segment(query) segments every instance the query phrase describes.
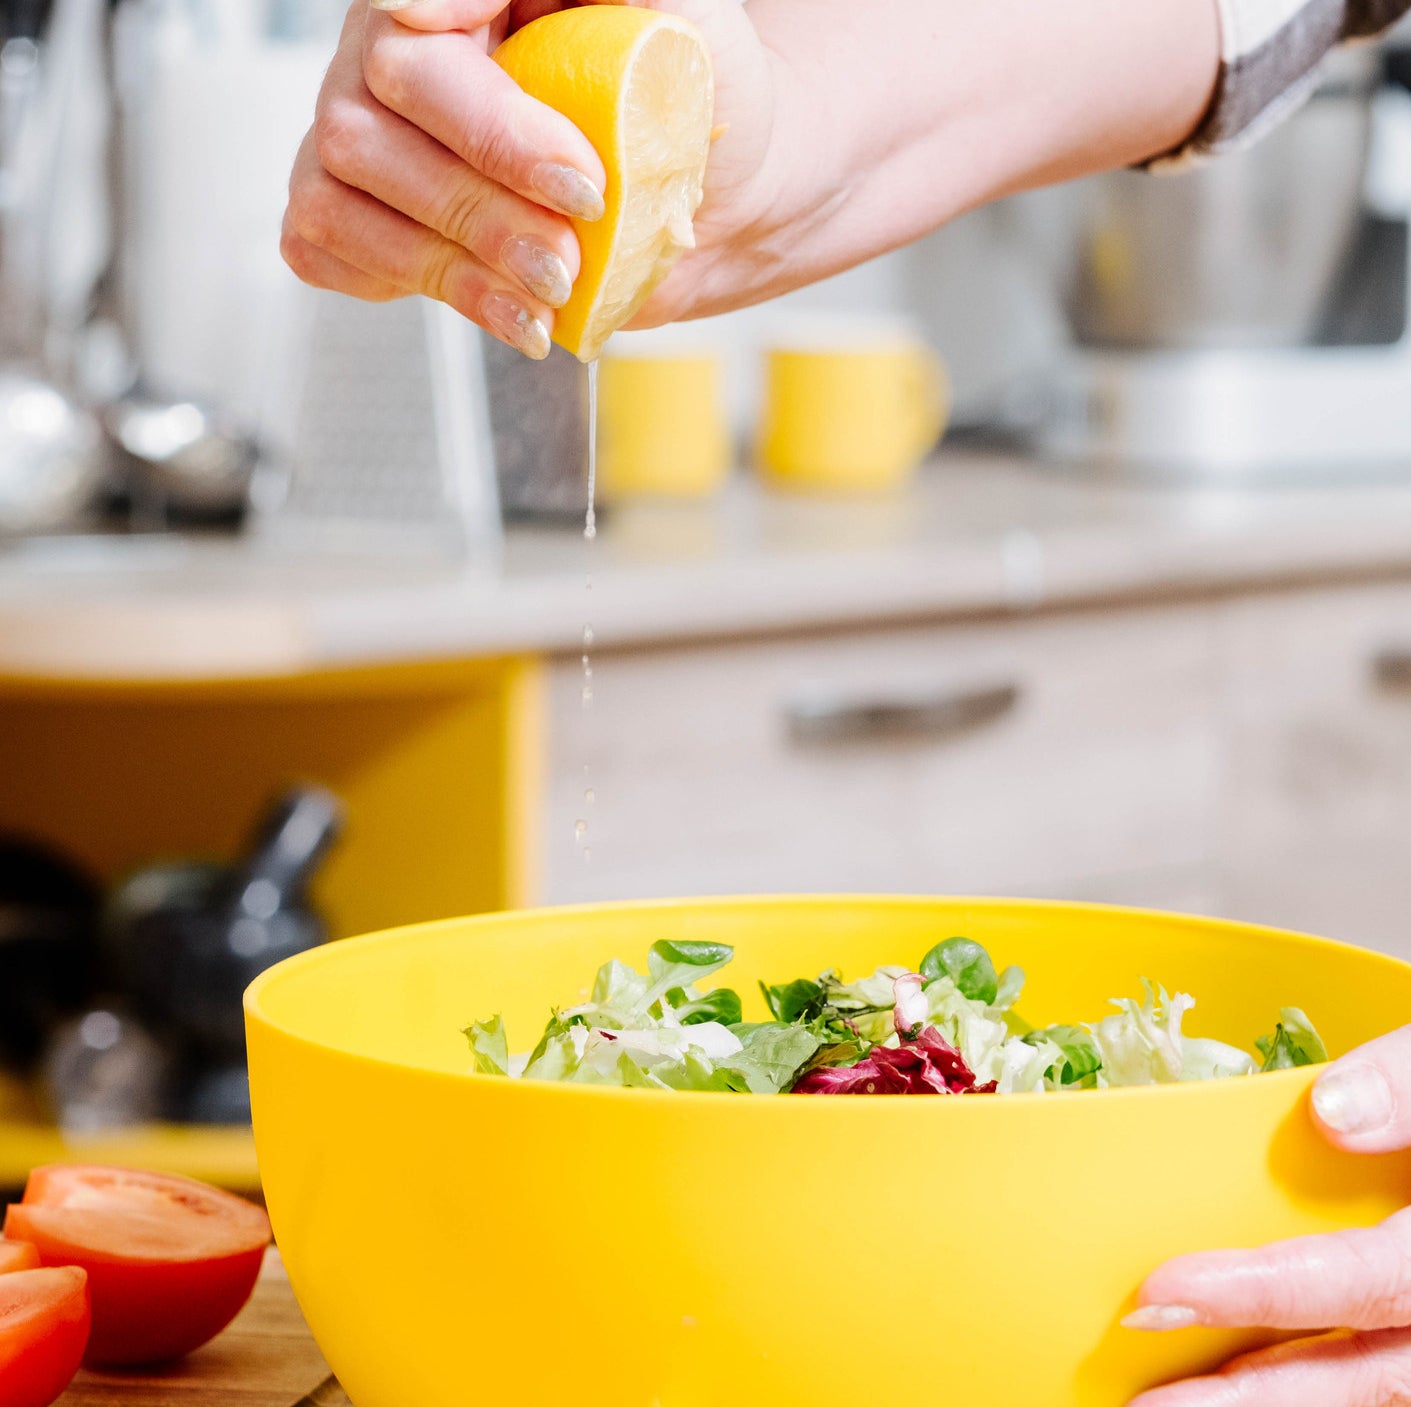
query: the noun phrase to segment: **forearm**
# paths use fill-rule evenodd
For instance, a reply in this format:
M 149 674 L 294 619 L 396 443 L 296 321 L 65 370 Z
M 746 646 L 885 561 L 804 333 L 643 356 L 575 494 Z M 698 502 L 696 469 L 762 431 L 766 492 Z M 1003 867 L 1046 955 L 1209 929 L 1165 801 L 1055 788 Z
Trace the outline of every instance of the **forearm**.
M 750 303 L 828 275 L 916 238 L 964 211 L 1004 194 L 1146 159 L 1179 145 L 1198 124 L 1211 99 L 1219 61 L 1219 29 L 1214 0 L 1024 0 L 749 0 L 747 11 L 774 60 L 776 77 L 775 135 L 760 187 L 770 193 L 736 241 L 699 274 L 697 313 Z

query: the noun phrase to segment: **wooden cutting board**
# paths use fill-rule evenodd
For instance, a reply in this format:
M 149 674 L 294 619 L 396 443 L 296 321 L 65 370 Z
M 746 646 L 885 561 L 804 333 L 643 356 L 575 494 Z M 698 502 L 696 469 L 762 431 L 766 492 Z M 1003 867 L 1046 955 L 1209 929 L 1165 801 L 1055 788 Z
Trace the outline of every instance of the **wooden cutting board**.
M 276 1251 L 269 1251 L 253 1298 L 227 1330 L 183 1361 L 159 1371 L 81 1371 L 55 1407 L 350 1407 L 307 1329 Z

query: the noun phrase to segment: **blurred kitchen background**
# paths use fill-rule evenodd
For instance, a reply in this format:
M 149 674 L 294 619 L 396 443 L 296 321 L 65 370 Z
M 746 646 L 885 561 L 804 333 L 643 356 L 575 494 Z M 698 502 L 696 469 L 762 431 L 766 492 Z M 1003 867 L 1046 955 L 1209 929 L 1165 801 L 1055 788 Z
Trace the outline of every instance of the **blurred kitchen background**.
M 1188 175 L 1115 174 L 975 212 L 927 241 L 769 307 L 614 341 L 604 364 L 600 532 L 585 541 L 586 377 L 565 354 L 531 366 L 419 299 L 371 307 L 299 286 L 277 253 L 287 172 L 342 16 L 329 0 L 2 0 L 0 60 L 0 1187 L 59 1155 L 146 1162 L 245 1187 L 253 1184 L 238 994 L 263 965 L 326 938 L 494 907 L 657 895 L 828 890 L 1034 894 L 1201 911 L 1305 929 L 1411 956 L 1411 38 L 1338 55 L 1308 107 L 1256 151 Z

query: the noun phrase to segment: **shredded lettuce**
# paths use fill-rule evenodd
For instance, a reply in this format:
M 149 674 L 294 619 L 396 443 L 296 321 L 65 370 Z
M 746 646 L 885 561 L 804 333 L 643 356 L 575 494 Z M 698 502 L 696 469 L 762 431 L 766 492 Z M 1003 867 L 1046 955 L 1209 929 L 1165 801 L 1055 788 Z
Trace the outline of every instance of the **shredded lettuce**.
M 662 1090 L 744 1093 L 1048 1093 L 1238 1077 L 1324 1061 L 1327 1049 L 1303 1010 L 1285 1006 L 1272 1034 L 1256 1042 L 1262 1064 L 1246 1051 L 1212 1038 L 1188 1036 L 1182 1025 L 1195 1000 L 1143 979 L 1143 997 L 1114 999 L 1114 1012 L 1093 1022 L 1032 1028 L 1015 1012 L 1026 978 L 1017 966 L 997 971 L 985 947 L 966 937 L 949 937 L 928 950 L 915 970 L 890 964 L 849 983 L 836 969 L 776 985 L 760 984 L 770 1020 L 746 1023 L 737 991 L 701 985 L 730 962 L 734 950 L 723 944 L 663 941 L 651 945 L 645 974 L 616 959 L 599 968 L 587 1003 L 553 1012 L 537 1045 L 527 1054 L 512 1055 L 499 1015 L 465 1028 L 476 1074 Z

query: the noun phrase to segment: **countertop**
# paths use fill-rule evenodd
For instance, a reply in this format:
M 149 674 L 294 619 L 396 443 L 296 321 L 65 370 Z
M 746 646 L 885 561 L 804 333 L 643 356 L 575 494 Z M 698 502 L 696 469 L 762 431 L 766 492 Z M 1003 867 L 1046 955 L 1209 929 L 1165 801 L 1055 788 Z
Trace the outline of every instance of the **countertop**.
M 767 494 L 742 481 L 710 505 L 640 504 L 608 512 L 592 545 L 572 528 L 512 528 L 498 553 L 464 565 L 424 554 L 354 556 L 268 544 L 155 539 L 39 539 L 0 551 L 0 672 L 13 678 L 112 679 L 220 679 L 403 661 L 579 651 L 585 622 L 592 622 L 596 649 L 887 620 L 935 619 L 1303 580 L 1411 572 L 1411 479 L 1308 487 L 1197 488 L 1105 482 L 1002 455 L 951 450 L 926 467 L 912 491 L 880 501 L 807 500 Z

